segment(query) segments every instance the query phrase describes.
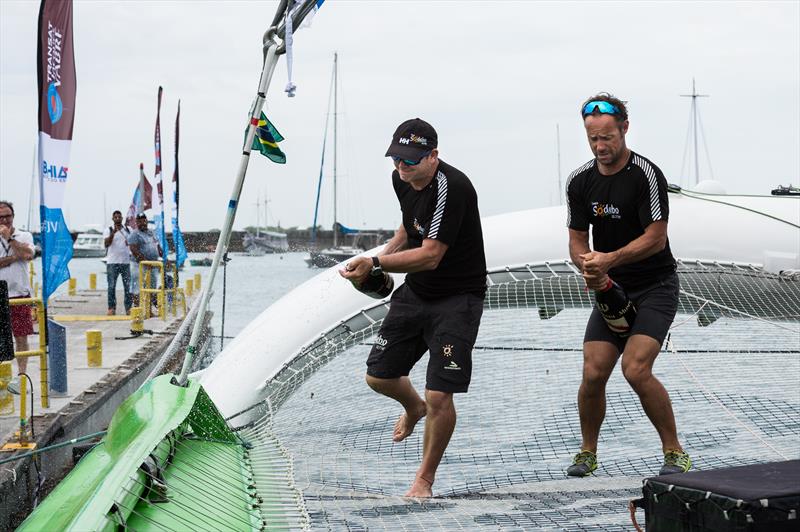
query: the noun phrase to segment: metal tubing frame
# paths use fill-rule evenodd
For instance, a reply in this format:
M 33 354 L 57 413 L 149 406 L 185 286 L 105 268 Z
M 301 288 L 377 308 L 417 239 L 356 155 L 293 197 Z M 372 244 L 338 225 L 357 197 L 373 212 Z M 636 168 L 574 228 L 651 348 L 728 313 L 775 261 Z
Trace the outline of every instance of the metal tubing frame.
M 47 323 L 45 317 L 44 303 L 41 298 L 21 298 L 17 299 L 9 299 L 9 306 L 23 305 L 36 307 L 37 319 L 39 330 L 39 349 L 25 351 L 15 352 L 15 357 L 40 357 L 40 387 L 41 403 L 43 408 L 49 408 L 49 392 L 47 356 Z
M 227 250 L 234 220 L 238 206 L 249 161 L 253 141 L 260 114 L 266 99 L 266 93 L 268 88 L 278 60 L 277 43 L 271 38 L 276 33 L 272 27 L 265 36 L 266 55 L 260 79 L 258 91 L 253 106 L 238 170 L 233 189 L 228 205 L 222 229 L 219 236 L 213 261 L 207 284 L 212 286 L 221 260 Z M 202 320 L 196 318 L 182 368 L 177 380 L 179 385 L 185 385 L 202 331 Z M 207 309 L 212 290 L 203 290 L 199 308 L 198 317 L 204 316 Z
M 175 284 L 172 288 L 166 289 L 164 264 L 160 261 L 142 261 L 138 263 L 139 271 L 139 279 L 140 305 L 143 310 L 143 320 L 153 316 L 150 314 L 150 300 L 151 294 L 156 294 L 159 308 L 159 316 L 162 320 L 166 320 L 166 295 L 170 293 L 173 297 L 171 308 L 172 316 L 176 316 L 178 300 L 181 302 L 184 318 L 187 314 L 185 294 L 182 288 Z M 159 288 L 149 288 L 150 275 L 153 269 L 159 269 L 159 277 L 161 282 Z M 171 268 L 175 278 L 177 281 L 177 267 L 173 262 L 167 267 Z M 141 296 L 146 296 L 146 303 Z

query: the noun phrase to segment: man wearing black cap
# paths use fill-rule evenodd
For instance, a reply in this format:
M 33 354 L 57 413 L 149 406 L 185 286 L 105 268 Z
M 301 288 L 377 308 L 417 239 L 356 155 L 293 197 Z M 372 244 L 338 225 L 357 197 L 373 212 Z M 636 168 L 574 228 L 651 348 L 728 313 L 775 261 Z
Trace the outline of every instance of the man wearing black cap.
M 452 394 L 467 392 L 471 375 L 471 353 L 478 331 L 486 288 L 486 268 L 481 225 L 476 192 L 466 175 L 438 158 L 438 141 L 436 132 L 430 124 L 417 118 L 402 123 L 395 132 L 386 155 L 394 160 L 393 185 L 401 207 L 403 222 L 391 240 L 376 257 L 358 257 L 350 261 L 341 273 L 343 277 L 360 283 L 375 269 L 406 274 L 405 283 L 392 294 L 390 310 L 383 322 L 367 361 L 367 383 L 374 390 L 400 402 L 405 410 L 394 426 L 393 440 L 398 443 L 409 436 L 420 419 L 426 417 L 422 461 L 407 497 L 430 497 L 437 469 L 455 427 L 456 417 Z M 424 400 L 419 396 L 408 376 L 411 369 L 426 351 L 430 351 Z

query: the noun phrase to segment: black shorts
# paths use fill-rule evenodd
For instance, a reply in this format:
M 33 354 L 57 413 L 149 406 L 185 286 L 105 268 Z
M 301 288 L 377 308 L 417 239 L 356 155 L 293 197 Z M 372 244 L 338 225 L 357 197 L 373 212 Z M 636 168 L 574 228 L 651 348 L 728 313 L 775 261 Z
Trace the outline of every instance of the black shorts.
M 637 314 L 629 335 L 640 334 L 653 337 L 661 346 L 676 315 L 680 288 L 677 272 L 668 277 L 644 288 L 625 292 L 636 306 Z M 586 327 L 584 342 L 593 341 L 604 341 L 614 344 L 622 353 L 628 338 L 620 338 L 609 329 L 598 309 L 594 307 Z
M 367 374 L 377 378 L 396 378 L 407 376 L 426 351 L 430 351 L 425 389 L 452 393 L 467 392 L 471 377 L 471 353 L 476 339 L 483 310 L 483 298 L 473 294 L 461 294 L 434 300 L 424 300 L 417 296 L 407 285 L 403 285 L 392 294 L 390 309 L 383 323 L 367 360 Z

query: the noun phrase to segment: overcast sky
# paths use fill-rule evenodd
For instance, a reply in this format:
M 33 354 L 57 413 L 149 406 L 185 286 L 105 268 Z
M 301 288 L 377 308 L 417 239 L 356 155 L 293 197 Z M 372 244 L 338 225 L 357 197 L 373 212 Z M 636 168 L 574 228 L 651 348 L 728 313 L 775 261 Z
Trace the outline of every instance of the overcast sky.
M 777 184 L 800 184 L 800 2 L 647 2 L 357 1 L 327 0 L 310 27 L 296 33 L 293 71 L 298 95 L 290 100 L 283 92 L 287 79 L 285 58 L 281 59 L 268 94 L 267 113 L 287 140 L 282 145 L 289 162 L 283 167 L 253 155 L 235 228 L 255 224 L 257 198 L 269 197 L 269 223 L 285 226 L 311 226 L 334 50 L 340 54 L 339 219 L 345 225 L 361 228 L 394 228 L 401 220 L 390 182 L 391 164 L 383 156 L 396 124 L 415 115 L 430 121 L 439 131 L 441 157 L 466 173 L 477 187 L 482 215 L 553 205 L 560 200 L 556 127 L 560 128 L 561 180 L 591 157 L 577 109 L 583 99 L 599 91 L 608 91 L 630 103 L 629 146 L 661 166 L 669 181 L 687 186 L 694 181 L 692 154 L 685 151 L 689 118 L 692 77 L 703 95 L 698 104 L 706 142 L 700 141 L 701 178 L 715 177 L 731 193 L 768 193 Z M 142 161 L 151 180 L 154 167 L 153 142 L 157 86 L 163 85 L 162 136 L 165 181 L 172 177 L 175 110 L 181 99 L 181 224 L 184 231 L 220 228 L 240 157 L 243 132 L 261 68 L 261 38 L 278 2 L 114 1 L 74 1 L 74 37 L 77 71 L 77 105 L 64 215 L 72 231 L 108 222 L 110 210 L 127 210 Z M 36 30 L 39 2 L 1 0 L 0 17 L 0 197 L 16 202 L 17 226 L 25 226 L 34 146 L 37 138 Z M 320 224 L 332 225 L 331 168 L 326 168 Z

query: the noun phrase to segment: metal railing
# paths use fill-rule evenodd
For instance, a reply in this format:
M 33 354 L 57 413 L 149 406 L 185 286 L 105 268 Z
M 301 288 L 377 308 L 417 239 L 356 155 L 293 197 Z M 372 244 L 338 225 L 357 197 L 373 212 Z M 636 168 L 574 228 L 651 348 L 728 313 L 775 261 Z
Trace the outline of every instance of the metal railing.
M 139 261 L 139 283 L 140 305 L 143 310 L 144 320 L 152 316 L 151 307 L 152 297 L 155 295 L 159 318 L 166 320 L 166 303 L 171 295 L 171 316 L 177 316 L 177 305 L 181 304 L 184 318 L 187 314 L 185 293 L 183 289 L 177 285 L 177 269 L 175 263 L 167 263 L 167 267 L 172 275 L 173 283 L 173 288 L 166 288 L 166 275 L 164 262 L 158 261 Z M 158 285 L 153 288 L 152 275 L 155 270 L 159 279 Z
M 45 319 L 44 306 L 41 298 L 15 298 L 9 300 L 9 306 L 35 306 L 38 326 L 39 346 L 37 350 L 15 351 L 15 357 L 34 357 L 38 356 L 40 359 L 40 383 L 41 403 L 43 408 L 49 408 L 48 381 L 48 372 L 46 346 L 47 334 L 47 325 Z

